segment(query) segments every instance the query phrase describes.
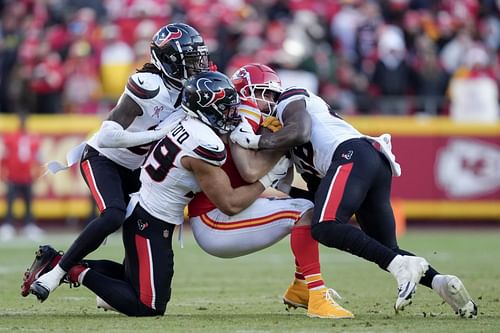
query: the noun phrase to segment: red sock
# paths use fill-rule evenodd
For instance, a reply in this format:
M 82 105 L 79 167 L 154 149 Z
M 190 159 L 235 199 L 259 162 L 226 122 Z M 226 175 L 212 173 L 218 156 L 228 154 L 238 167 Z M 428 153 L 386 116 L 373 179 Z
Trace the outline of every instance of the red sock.
M 295 259 L 295 279 L 304 281 L 305 284 L 305 279 L 304 275 L 303 275 L 298 262 L 296 258 Z
M 324 286 L 324 281 L 322 280 L 320 267 L 318 243 L 312 238 L 310 226 L 294 226 L 291 231 L 291 247 L 301 272 L 307 283 L 309 289 L 319 288 Z

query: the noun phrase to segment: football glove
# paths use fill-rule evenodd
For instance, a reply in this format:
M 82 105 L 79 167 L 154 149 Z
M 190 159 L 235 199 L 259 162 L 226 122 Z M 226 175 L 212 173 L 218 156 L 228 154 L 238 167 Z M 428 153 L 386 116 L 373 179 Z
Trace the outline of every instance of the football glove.
M 258 149 L 258 143 L 261 136 L 255 134 L 253 129 L 251 125 L 243 118 L 239 125 L 231 132 L 230 139 L 234 143 L 236 143 L 244 148 L 251 149 Z
M 286 176 L 290 165 L 291 160 L 284 155 L 276 164 L 271 171 L 270 171 L 264 176 L 259 180 L 265 188 L 270 187 L 275 187 L 282 178 Z
M 272 116 L 268 116 L 263 122 L 261 125 L 261 126 L 270 130 L 273 132 L 276 132 L 282 128 L 282 126 L 278 118 Z

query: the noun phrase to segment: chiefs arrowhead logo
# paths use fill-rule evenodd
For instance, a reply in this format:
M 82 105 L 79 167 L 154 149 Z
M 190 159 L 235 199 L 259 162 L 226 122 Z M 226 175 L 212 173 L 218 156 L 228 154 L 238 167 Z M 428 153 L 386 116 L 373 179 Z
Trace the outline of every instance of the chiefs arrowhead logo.
M 208 84 L 208 83 L 213 81 L 206 78 L 202 78 L 197 81 L 197 88 L 198 100 L 197 102 L 200 106 L 205 107 L 214 103 L 219 100 L 223 99 L 225 96 L 225 90 L 221 89 L 217 91 L 212 91 Z
M 174 27 L 171 27 L 165 26 L 155 35 L 153 39 L 155 44 L 159 47 L 161 47 L 168 43 L 170 41 L 175 39 L 179 39 L 182 35 L 182 31 Z
M 481 140 L 465 139 L 454 139 L 449 141 L 447 145 L 438 152 L 436 160 L 436 179 L 437 185 L 443 189 L 449 197 L 460 198 L 487 195 L 499 191 L 500 187 L 500 176 L 498 172 L 498 167 L 500 159 L 500 150 L 498 146 L 493 143 L 487 142 Z

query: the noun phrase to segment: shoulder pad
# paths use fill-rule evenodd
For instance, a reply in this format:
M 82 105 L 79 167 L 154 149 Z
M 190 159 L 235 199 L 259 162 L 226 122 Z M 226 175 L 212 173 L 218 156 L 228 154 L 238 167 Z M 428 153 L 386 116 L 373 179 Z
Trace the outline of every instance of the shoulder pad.
M 282 102 L 287 99 L 294 96 L 303 96 L 310 97 L 310 96 L 307 90 L 303 88 L 291 87 L 281 93 L 279 98 L 277 102 L 278 103 Z
M 212 164 L 217 165 L 222 165 L 226 158 L 226 152 L 224 144 L 221 146 L 206 144 L 200 145 L 194 149 L 194 152 L 204 160 Z
M 213 165 L 218 166 L 223 165 L 226 159 L 226 152 L 225 145 L 217 134 L 206 125 L 199 120 L 193 118 L 189 119 L 183 123 L 188 129 L 189 133 L 192 133 L 196 140 L 191 149 L 195 156 Z
M 160 87 L 161 81 L 159 79 L 158 75 L 150 73 L 135 73 L 129 77 L 128 81 L 126 85 L 126 89 L 132 94 L 138 98 L 143 99 L 151 99 L 157 96 L 160 91 Z

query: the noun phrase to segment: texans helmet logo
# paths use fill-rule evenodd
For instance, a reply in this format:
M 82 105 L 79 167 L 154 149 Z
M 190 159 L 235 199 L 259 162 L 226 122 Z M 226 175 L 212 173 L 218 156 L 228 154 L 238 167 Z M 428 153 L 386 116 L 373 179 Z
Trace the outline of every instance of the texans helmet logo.
M 206 78 L 202 78 L 197 81 L 197 88 L 198 100 L 197 102 L 200 106 L 205 107 L 214 103 L 219 100 L 223 99 L 225 96 L 225 90 L 221 89 L 217 91 L 212 91 L 208 85 L 208 83 L 213 81 Z
M 170 41 L 175 39 L 179 39 L 182 35 L 182 31 L 176 28 L 166 26 L 158 32 L 154 39 L 155 44 L 159 47 L 161 47 L 168 43 Z M 169 30 L 172 29 L 174 30 Z

